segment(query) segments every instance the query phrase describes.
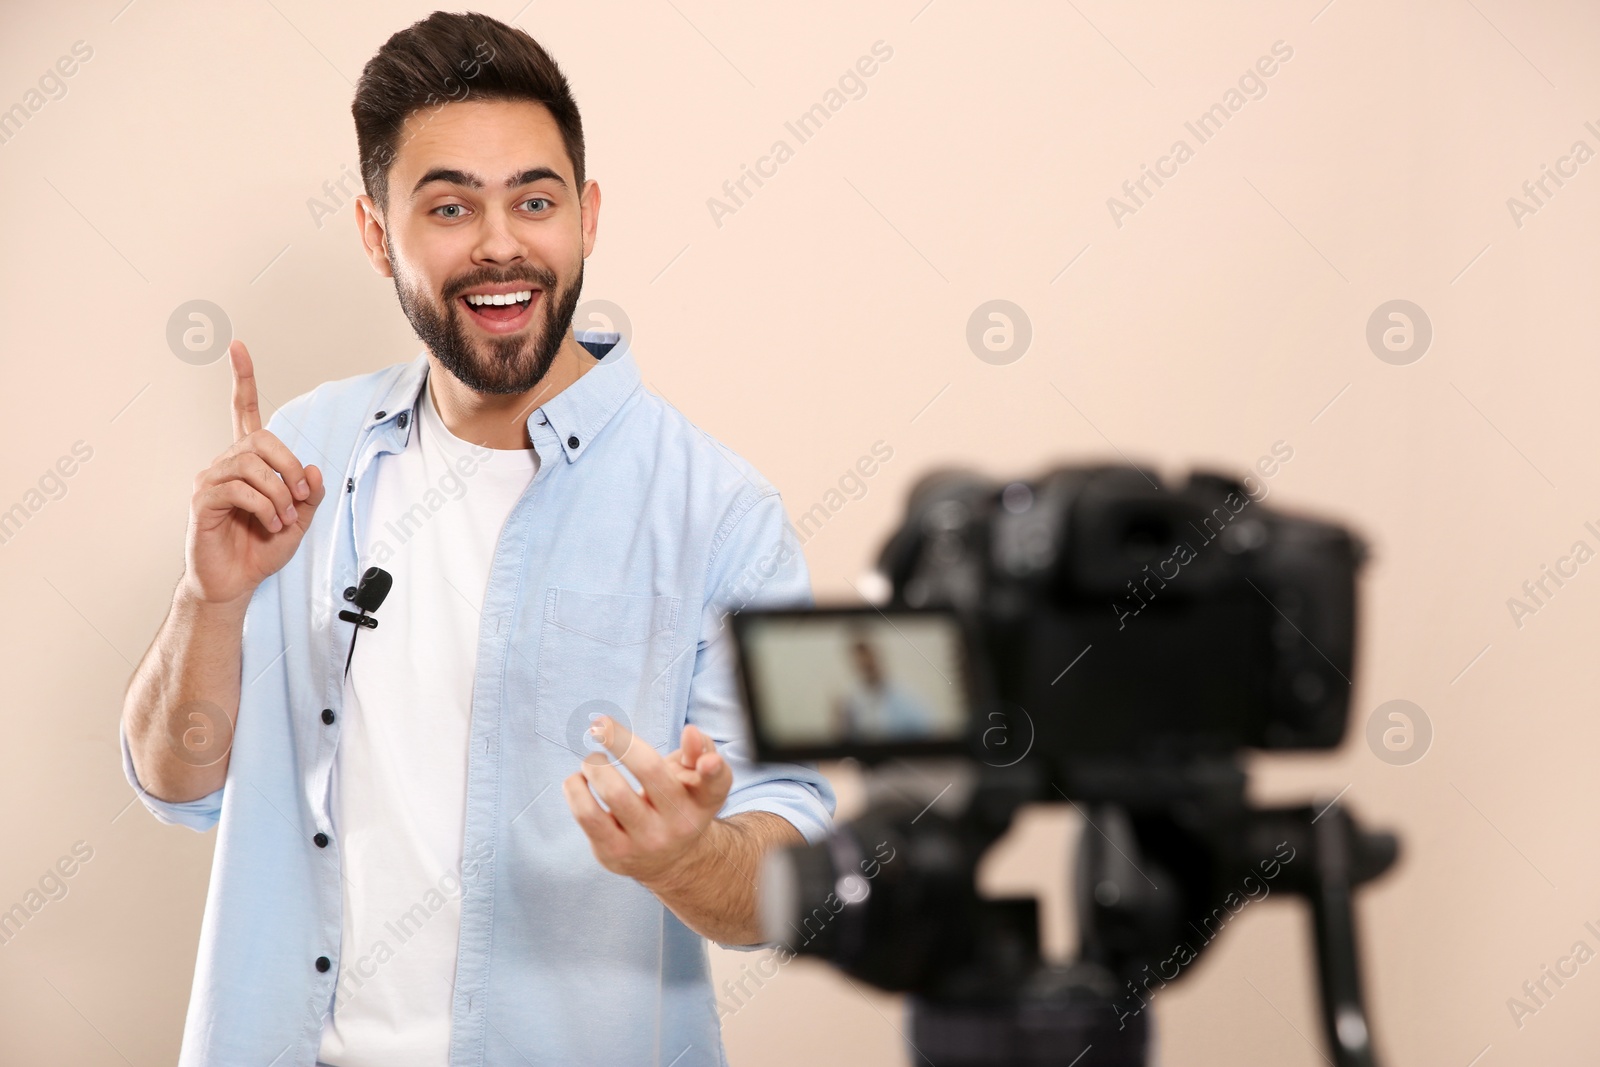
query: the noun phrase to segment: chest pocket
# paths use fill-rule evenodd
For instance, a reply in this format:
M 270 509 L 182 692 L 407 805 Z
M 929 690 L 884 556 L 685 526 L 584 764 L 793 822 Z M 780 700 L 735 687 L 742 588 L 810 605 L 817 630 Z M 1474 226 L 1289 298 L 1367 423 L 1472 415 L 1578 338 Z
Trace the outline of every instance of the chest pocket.
M 679 608 L 678 597 L 593 592 L 551 586 L 546 592 L 537 667 L 536 717 L 542 734 L 580 756 L 602 748 L 587 732 L 596 714 L 612 715 L 649 744 L 665 751 L 671 717 L 667 700 L 672 690 L 672 662 Z

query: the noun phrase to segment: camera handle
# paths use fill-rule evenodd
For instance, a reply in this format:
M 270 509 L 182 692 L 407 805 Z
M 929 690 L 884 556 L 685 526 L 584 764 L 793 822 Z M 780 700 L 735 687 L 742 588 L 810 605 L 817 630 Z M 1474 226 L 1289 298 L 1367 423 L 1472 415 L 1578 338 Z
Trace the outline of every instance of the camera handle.
M 1353 888 L 1387 869 L 1397 857 L 1397 841 L 1392 834 L 1361 831 L 1348 812 L 1335 801 L 1310 818 L 1306 829 L 1312 845 L 1311 880 L 1299 889 L 1308 896 L 1311 905 L 1325 1034 L 1338 1067 L 1377 1067 L 1361 987 L 1353 909 Z M 1304 818 L 1311 809 L 1300 809 L 1295 813 Z
M 1153 951 L 1171 943 L 1173 925 L 1197 929 L 1189 909 L 1216 889 L 1208 880 L 1219 875 L 1226 881 L 1251 870 L 1256 858 L 1273 852 L 1275 842 L 1293 844 L 1293 862 L 1283 863 L 1281 887 L 1309 901 L 1324 1032 L 1334 1067 L 1378 1067 L 1362 991 L 1353 902 L 1355 887 L 1380 875 L 1394 863 L 1399 850 L 1394 834 L 1364 831 L 1336 800 L 1312 806 L 1256 809 L 1241 805 L 1228 814 L 1226 801 L 1196 828 L 1191 821 L 1181 826 L 1165 813 L 1129 819 L 1126 809 L 1115 803 L 1095 807 L 1097 836 L 1085 836 L 1080 847 L 1080 920 L 1088 956 L 1119 973 L 1133 990 L 1141 971 L 1148 976 Z M 1197 884 L 1182 886 L 1181 872 L 1194 871 L 1196 855 L 1209 856 L 1217 866 Z M 1119 1015 L 1130 1006 L 1127 997 L 1119 998 Z M 1167 889 L 1157 892 L 1153 878 Z
M 1308 862 L 1285 866 L 1290 879 L 1286 888 L 1307 898 L 1310 905 L 1324 1033 L 1336 1067 L 1378 1067 L 1362 991 L 1353 903 L 1355 887 L 1381 875 L 1393 865 L 1398 855 L 1398 841 L 1392 833 L 1365 831 L 1337 800 L 1316 805 L 1254 811 L 1249 814 L 1259 841 L 1288 839 L 1309 853 Z

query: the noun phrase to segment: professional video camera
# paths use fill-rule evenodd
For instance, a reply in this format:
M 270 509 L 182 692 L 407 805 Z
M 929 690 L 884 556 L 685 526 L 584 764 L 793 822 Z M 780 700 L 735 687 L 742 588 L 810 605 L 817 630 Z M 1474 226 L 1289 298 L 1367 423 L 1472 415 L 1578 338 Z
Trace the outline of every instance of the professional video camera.
M 870 766 L 867 811 L 820 844 L 772 852 L 759 883 L 765 936 L 791 952 L 819 956 L 877 987 L 910 994 L 910 1045 L 943 1067 L 1001 1064 L 1119 1067 L 1145 1063 L 1149 1041 L 1147 1006 L 1251 899 L 1285 887 L 1310 899 L 1326 1036 L 1339 1067 L 1376 1064 L 1361 994 L 1351 900 L 1353 887 L 1384 872 L 1398 853 L 1393 836 L 1362 831 L 1338 802 L 1264 810 L 1247 803 L 1241 749 L 1332 749 L 1345 733 L 1354 645 L 1356 573 L 1365 553 L 1360 541 L 1340 526 L 1266 509 L 1261 483 L 1200 472 L 1175 489 L 1135 466 L 1080 466 L 1004 484 L 961 470 L 931 473 L 913 487 L 906 520 L 881 551 L 877 569 L 892 591 L 881 606 L 741 611 L 732 620 L 758 760 L 855 759 Z M 1042 801 L 1071 802 L 1085 818 L 1075 873 L 1080 958 L 1065 966 L 1042 963 L 1034 898 L 982 899 L 974 878 L 979 856 L 1007 830 L 1019 805 Z

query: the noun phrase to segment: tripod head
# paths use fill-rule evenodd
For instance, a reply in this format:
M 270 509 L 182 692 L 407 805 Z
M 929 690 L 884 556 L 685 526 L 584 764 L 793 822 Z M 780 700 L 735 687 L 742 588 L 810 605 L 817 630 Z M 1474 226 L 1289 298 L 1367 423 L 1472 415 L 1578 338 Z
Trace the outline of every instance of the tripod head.
M 880 988 L 912 994 L 910 1042 L 943 1065 L 995 1067 L 1020 1064 L 1131 1067 L 1145 1063 L 1150 1006 L 1157 992 L 1190 973 L 1194 961 L 1251 905 L 1275 893 L 1293 893 L 1308 902 L 1325 1035 L 1336 1067 L 1376 1067 L 1362 993 L 1352 901 L 1354 888 L 1391 867 L 1398 852 L 1393 835 L 1366 832 L 1340 803 L 1261 809 L 1245 802 L 1243 773 L 1212 764 L 1172 778 L 1163 795 L 1070 797 L 1037 775 L 1014 769 L 983 771 L 974 782 L 945 786 L 942 804 L 930 804 L 904 779 L 825 843 L 772 853 L 761 876 L 766 936 L 794 953 L 818 956 Z M 1079 957 L 1064 967 L 1043 964 L 1038 943 L 1037 902 L 1031 898 L 990 899 L 979 896 L 973 876 L 981 856 L 1004 833 L 1021 803 L 1049 799 L 1073 805 L 1085 819 L 1074 869 L 1074 899 L 1080 933 Z M 959 809 L 948 801 L 952 787 L 965 796 Z M 927 784 L 954 776 L 920 775 Z

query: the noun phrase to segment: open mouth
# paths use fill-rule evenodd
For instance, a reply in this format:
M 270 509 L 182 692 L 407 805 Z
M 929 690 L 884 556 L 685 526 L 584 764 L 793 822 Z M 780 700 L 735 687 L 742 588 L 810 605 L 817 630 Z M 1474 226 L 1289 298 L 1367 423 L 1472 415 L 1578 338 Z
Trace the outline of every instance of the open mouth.
M 531 320 L 532 308 L 542 294 L 541 290 L 531 288 L 503 295 L 490 295 L 478 294 L 459 297 L 458 301 L 467 312 L 470 319 L 485 331 L 498 334 L 513 332 L 526 326 Z

